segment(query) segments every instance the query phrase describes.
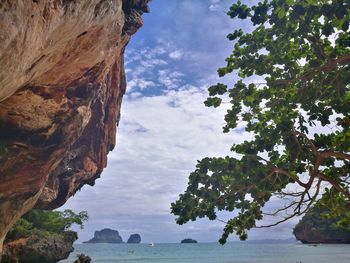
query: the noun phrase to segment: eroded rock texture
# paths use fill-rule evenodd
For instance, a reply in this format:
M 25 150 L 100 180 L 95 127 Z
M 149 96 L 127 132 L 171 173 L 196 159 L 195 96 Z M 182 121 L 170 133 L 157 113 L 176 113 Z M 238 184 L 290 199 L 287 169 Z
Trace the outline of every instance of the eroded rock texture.
M 12 241 L 8 243 L 4 246 L 4 250 L 1 263 L 17 263 L 15 262 L 28 263 L 36 262 L 45 263 L 54 263 L 64 259 L 68 258 L 70 253 L 74 251 L 73 244 L 77 239 L 77 233 L 72 231 L 67 231 L 62 235 L 53 235 L 39 238 L 35 236 L 32 236 L 28 238 L 23 238 Z
M 95 231 L 94 236 L 93 238 L 87 241 L 83 242 L 84 243 L 123 243 L 122 237 L 120 236 L 118 231 L 111 229 L 106 228 L 99 231 Z
M 303 243 L 350 243 L 350 230 L 346 227 L 342 227 L 336 223 L 347 215 L 336 217 L 332 217 L 328 218 L 324 215 L 331 213 L 327 208 L 323 207 L 314 206 L 308 211 L 294 228 L 293 233 L 297 239 Z
M 123 68 L 123 51 L 131 36 L 143 24 L 141 14 L 148 11 L 147 0 L 5 0 L 0 2 L 0 187 L 0 252 L 2 248 L 2 242 L 7 232 L 20 216 L 34 206 L 47 209 L 57 208 L 85 184 L 93 185 L 107 163 L 107 153 L 114 148 L 116 129 L 122 97 L 125 90 L 125 78 Z

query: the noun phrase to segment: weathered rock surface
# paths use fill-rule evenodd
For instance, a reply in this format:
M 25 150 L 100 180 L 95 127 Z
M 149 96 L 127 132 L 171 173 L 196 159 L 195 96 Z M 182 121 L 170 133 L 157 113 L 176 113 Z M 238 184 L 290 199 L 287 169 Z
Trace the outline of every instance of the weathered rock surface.
M 320 215 L 326 211 L 315 206 L 310 211 L 309 210 L 295 227 L 293 232 L 297 240 L 301 241 L 303 243 L 350 243 L 350 231 L 335 224 L 341 218 L 330 218 L 326 219 Z
M 46 209 L 57 208 L 85 184 L 93 185 L 107 163 L 107 153 L 115 147 L 116 127 L 119 119 L 121 100 L 126 88 L 123 64 L 123 52 L 131 36 L 143 24 L 141 14 L 148 11 L 147 0 L 56 0 L 38 1 L 12 0 L 0 2 L 0 187 L 0 254 L 2 249 L 2 243 L 7 232 L 23 213 L 35 206 Z
M 45 238 L 29 237 L 31 238 L 24 238 L 7 243 L 4 247 L 4 251 L 1 263 L 13 263 L 17 262 L 26 263 L 40 262 L 41 263 L 55 263 L 60 260 L 66 259 L 69 255 L 74 249 L 72 245 L 77 238 L 76 232 L 70 231 L 66 231 L 63 236 L 55 235 Z
M 86 254 L 80 254 L 79 256 L 78 254 L 78 259 L 73 262 L 76 263 L 89 263 L 91 262 L 91 258 L 90 257 L 85 255 Z
M 127 243 L 136 244 L 142 243 L 141 242 L 141 236 L 138 234 L 132 234 L 127 241 Z
M 93 238 L 87 241 L 83 242 L 84 243 L 123 243 L 122 237 L 120 236 L 118 231 L 106 228 L 99 231 L 95 231 L 94 236 Z

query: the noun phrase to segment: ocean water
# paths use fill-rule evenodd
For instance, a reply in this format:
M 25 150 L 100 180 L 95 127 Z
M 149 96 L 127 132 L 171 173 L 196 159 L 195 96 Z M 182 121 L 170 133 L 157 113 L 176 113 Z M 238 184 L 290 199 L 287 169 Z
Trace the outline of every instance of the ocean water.
M 293 243 L 259 243 L 233 242 L 222 246 L 216 243 L 180 244 L 156 244 L 152 247 L 147 244 L 79 244 L 75 245 L 75 250 L 68 259 L 60 262 L 65 263 L 72 262 L 76 259 L 76 255 L 82 253 L 89 255 L 92 259 L 92 263 L 108 263 L 112 262 L 139 263 L 298 263 L 350 263 L 350 245 L 319 245 L 315 246 Z

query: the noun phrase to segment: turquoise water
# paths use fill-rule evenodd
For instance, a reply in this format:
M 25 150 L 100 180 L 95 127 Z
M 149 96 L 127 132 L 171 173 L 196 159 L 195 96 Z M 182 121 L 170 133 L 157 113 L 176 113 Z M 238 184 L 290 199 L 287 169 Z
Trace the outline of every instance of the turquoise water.
M 89 255 L 92 259 L 92 263 L 100 263 L 121 262 L 130 263 L 134 262 L 141 263 L 294 263 L 298 262 L 307 263 L 350 263 L 350 245 L 325 245 L 311 246 L 307 245 L 290 243 L 274 244 L 269 244 L 238 242 L 233 242 L 222 246 L 216 243 L 180 244 L 157 244 L 153 247 L 146 244 L 81 244 L 75 245 L 75 250 L 69 259 L 61 262 L 67 263 L 75 260 L 77 254 L 82 253 Z

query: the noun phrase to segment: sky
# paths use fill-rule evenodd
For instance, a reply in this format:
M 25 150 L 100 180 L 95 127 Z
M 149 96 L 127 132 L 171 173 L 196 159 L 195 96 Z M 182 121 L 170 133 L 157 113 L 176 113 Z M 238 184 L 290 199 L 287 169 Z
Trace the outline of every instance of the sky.
M 194 170 L 197 160 L 207 156 L 224 156 L 230 154 L 229 149 L 234 144 L 250 138 L 242 126 L 228 134 L 221 133 L 224 122 L 225 106 L 214 109 L 205 107 L 203 103 L 208 95 L 207 88 L 219 81 L 233 84 L 237 78 L 234 74 L 221 80 L 216 73 L 218 68 L 225 65 L 225 59 L 232 51 L 233 43 L 226 39 L 226 35 L 238 28 L 249 30 L 249 25 L 239 21 L 233 21 L 225 13 L 234 1 L 222 0 L 154 0 L 149 5 L 152 13 L 144 14 L 144 25 L 133 37 L 126 50 L 125 57 L 125 68 L 128 84 L 126 95 L 124 96 L 121 111 L 121 120 L 118 128 L 116 148 L 108 155 L 108 165 L 93 187 L 85 186 L 60 209 L 72 209 L 77 212 L 84 210 L 88 211 L 90 217 L 83 230 L 78 230 L 79 242 L 91 239 L 95 230 L 110 228 L 118 230 L 125 242 L 132 233 L 140 233 L 143 242 L 177 242 L 188 237 L 196 239 L 200 242 L 215 242 L 220 238 L 224 224 L 220 222 L 203 219 L 180 226 L 176 225 L 174 215 L 170 214 L 170 204 L 186 189 L 189 173 Z M 268 238 L 283 239 L 292 237 L 292 229 L 297 219 L 274 228 L 253 230 L 249 234 L 250 239 L 263 239 Z M 232 214 L 220 213 L 219 218 L 226 221 Z M 233 235 L 228 240 L 237 240 L 237 236 Z M 269 206 L 273 207 L 280 204 L 276 201 Z

